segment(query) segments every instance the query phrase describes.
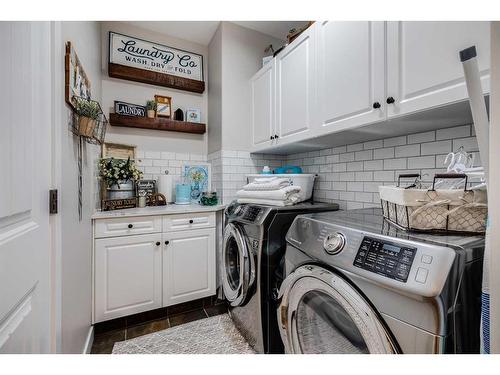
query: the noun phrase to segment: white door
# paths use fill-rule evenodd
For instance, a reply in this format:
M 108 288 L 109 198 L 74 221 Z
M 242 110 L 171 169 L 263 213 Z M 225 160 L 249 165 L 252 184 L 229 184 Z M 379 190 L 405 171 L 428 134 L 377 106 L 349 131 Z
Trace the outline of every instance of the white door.
M 100 239 L 95 240 L 95 314 L 94 321 L 97 322 L 161 307 L 162 297 L 162 273 L 161 233 L 155 234 L 139 235 Z
M 215 284 L 216 280 L 215 265 L 215 230 L 211 228 L 188 231 L 182 231 L 163 234 L 164 245 L 163 268 L 163 305 L 168 306 L 213 295 L 215 294 Z
M 357 22 L 328 21 L 319 23 L 317 30 L 318 71 L 317 69 L 318 97 L 319 133 L 329 133 L 367 124 L 385 119 L 385 31 L 384 22 L 369 22 L 363 21 Z
M 395 102 L 387 106 L 388 117 L 397 116 L 463 100 L 468 97 L 464 79 L 463 69 L 459 56 L 459 51 L 475 44 L 478 54 L 478 62 L 481 73 L 483 91 L 489 92 L 490 39 L 489 28 L 489 22 L 387 22 L 387 100 Z
M 51 336 L 50 323 L 51 306 L 50 301 L 50 267 L 48 193 L 50 185 L 51 117 L 50 26 L 49 22 L 0 22 L 0 49 L 2 53 L 0 60 L 0 172 L 2 180 L 0 184 L 0 353 L 46 353 L 50 351 Z
M 276 56 L 276 126 L 277 144 L 290 142 L 303 139 L 306 137 L 313 124 L 316 92 L 315 75 L 315 40 L 314 36 L 315 24 L 299 36 L 288 46 Z
M 265 146 L 269 146 L 272 142 L 274 134 L 274 104 L 275 98 L 274 75 L 275 73 L 274 60 L 265 65 L 251 80 L 252 104 L 252 146 L 256 148 Z

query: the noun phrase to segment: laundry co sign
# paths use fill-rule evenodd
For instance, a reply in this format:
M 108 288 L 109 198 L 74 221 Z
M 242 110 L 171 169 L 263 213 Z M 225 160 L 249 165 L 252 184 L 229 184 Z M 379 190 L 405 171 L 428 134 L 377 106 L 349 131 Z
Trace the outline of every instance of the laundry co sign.
M 203 81 L 203 58 L 201 55 L 132 37 L 110 31 L 109 36 L 109 60 L 110 64 L 116 64 L 129 67 L 191 79 L 197 81 Z

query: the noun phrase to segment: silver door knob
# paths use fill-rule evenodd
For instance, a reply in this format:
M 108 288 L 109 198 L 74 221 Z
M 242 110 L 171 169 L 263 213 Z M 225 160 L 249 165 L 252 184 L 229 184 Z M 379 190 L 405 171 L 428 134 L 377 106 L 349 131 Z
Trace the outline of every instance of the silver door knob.
M 333 233 L 326 236 L 323 242 L 324 249 L 328 254 L 333 255 L 338 254 L 344 248 L 346 240 L 345 239 L 344 235 L 342 233 L 336 232 L 337 233 Z

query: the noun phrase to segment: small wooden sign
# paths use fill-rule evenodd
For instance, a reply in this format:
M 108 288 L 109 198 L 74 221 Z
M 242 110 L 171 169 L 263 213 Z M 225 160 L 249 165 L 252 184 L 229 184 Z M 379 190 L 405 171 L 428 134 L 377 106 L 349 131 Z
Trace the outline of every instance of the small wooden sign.
M 102 146 L 102 158 L 107 158 L 122 159 L 126 160 L 129 158 L 134 161 L 136 157 L 136 146 L 132 145 L 119 144 L 106 142 Z
M 118 78 L 156 85 L 175 88 L 188 91 L 200 93 L 204 92 L 205 88 L 203 73 L 203 56 L 196 53 L 190 52 L 110 31 L 109 36 L 109 56 L 108 73 L 110 77 Z
M 149 205 L 151 204 L 151 196 L 156 193 L 156 181 L 154 180 L 138 180 L 140 181 L 136 181 L 136 186 L 137 194 L 135 194 L 139 197 L 144 196 L 146 196 L 146 204 Z
M 115 113 L 117 114 L 130 116 L 141 117 L 145 117 L 146 115 L 146 107 L 144 106 L 128 103 L 119 101 L 115 101 L 114 103 Z
M 72 109 L 75 109 L 75 102 L 74 97 L 78 97 L 90 100 L 91 98 L 91 83 L 70 41 L 66 42 L 65 65 L 65 100 L 67 104 L 71 106 Z
M 126 199 L 104 200 L 102 200 L 102 209 L 103 211 L 107 211 L 121 209 L 132 208 L 136 207 L 136 198 L 130 198 Z

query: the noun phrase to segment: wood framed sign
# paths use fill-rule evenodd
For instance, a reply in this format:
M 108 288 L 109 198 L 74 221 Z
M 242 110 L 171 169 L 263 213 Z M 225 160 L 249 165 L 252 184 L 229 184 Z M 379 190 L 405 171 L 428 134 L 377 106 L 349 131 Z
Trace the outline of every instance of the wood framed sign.
M 118 101 L 114 101 L 114 105 L 115 113 L 117 114 L 130 116 L 141 117 L 145 117 L 146 115 L 146 107 L 144 106 L 129 103 Z
M 171 103 L 172 101 L 171 97 L 164 96 L 160 95 L 155 95 L 155 101 L 157 105 L 156 115 L 159 117 L 163 117 L 170 118 L 172 117 Z
M 106 142 L 102 146 L 102 158 L 110 158 L 126 160 L 129 158 L 134 161 L 136 157 L 136 145 L 129 145 Z
M 140 181 L 136 181 L 136 190 L 137 194 L 135 194 L 139 197 L 144 196 L 146 196 L 146 204 L 149 205 L 151 204 L 151 196 L 156 193 L 156 180 L 138 180 Z
M 91 84 L 75 51 L 70 41 L 66 42 L 65 61 L 65 102 L 75 110 L 75 102 L 74 97 L 80 97 L 89 100 L 91 99 Z
M 118 78 L 200 93 L 204 92 L 205 88 L 203 73 L 203 55 L 178 49 L 141 39 L 109 31 L 109 56 L 108 73 L 110 77 Z
M 132 208 L 136 207 L 136 198 L 128 198 L 126 199 L 104 200 L 102 200 L 102 211 L 107 211 L 121 209 Z

